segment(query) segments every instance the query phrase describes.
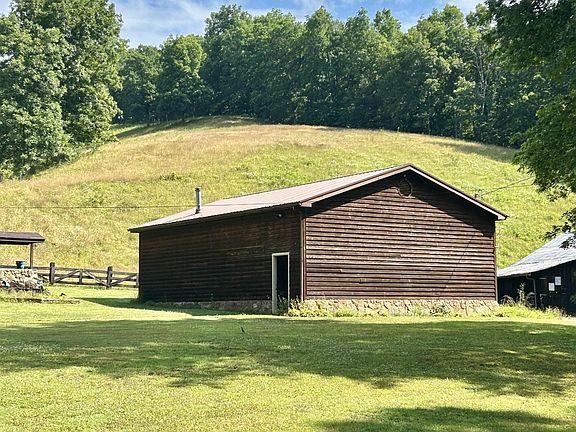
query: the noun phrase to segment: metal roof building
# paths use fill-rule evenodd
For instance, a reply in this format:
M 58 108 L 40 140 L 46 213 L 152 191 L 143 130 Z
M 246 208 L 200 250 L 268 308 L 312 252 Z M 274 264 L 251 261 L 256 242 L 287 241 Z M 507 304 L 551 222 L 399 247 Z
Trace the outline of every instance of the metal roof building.
M 536 306 L 543 307 L 553 306 L 569 310 L 575 309 L 570 297 L 576 294 L 576 248 L 571 243 L 574 237 L 574 233 L 564 233 L 510 266 L 498 271 L 498 277 L 499 299 L 506 295 L 515 298 L 519 289 L 523 289 L 526 293 L 535 296 Z
M 29 246 L 29 261 L 28 265 L 32 268 L 34 265 L 34 246 L 39 243 L 43 243 L 46 239 L 38 233 L 30 232 L 0 232 L 0 245 L 18 245 Z
M 130 231 L 139 233 L 139 297 L 143 300 L 187 302 L 213 307 L 276 311 L 279 306 L 295 299 L 319 307 L 379 308 L 384 307 L 415 308 L 417 304 L 425 308 L 438 302 L 462 309 L 464 313 L 496 304 L 495 222 L 507 218 L 503 213 L 412 165 L 403 165 L 274 190 L 219 200 L 195 208 L 133 227 Z

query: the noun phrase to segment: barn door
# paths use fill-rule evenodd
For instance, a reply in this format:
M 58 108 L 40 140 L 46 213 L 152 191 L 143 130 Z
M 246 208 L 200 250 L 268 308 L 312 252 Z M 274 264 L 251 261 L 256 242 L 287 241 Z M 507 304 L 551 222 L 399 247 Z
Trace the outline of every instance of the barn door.
M 278 307 L 281 302 L 288 301 L 290 297 L 290 274 L 289 270 L 290 264 L 290 256 L 289 252 L 285 252 L 281 253 L 272 254 L 272 313 L 278 313 Z

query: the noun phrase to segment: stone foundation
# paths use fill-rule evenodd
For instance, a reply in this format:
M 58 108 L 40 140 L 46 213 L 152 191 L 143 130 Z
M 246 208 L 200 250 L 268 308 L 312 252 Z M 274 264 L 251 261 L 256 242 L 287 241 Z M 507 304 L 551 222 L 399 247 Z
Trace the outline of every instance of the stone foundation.
M 309 299 L 304 302 L 307 309 L 332 312 L 343 311 L 350 311 L 364 315 L 401 316 L 413 316 L 417 315 L 434 316 L 447 315 L 451 313 L 464 316 L 489 313 L 498 307 L 497 300 L 475 300 L 453 299 L 436 299 L 432 300 L 424 299 L 389 300 L 377 299 L 368 299 L 346 300 L 334 299 L 330 300 L 326 299 Z
M 271 300 L 232 300 L 228 301 L 195 302 L 180 302 L 174 303 L 179 306 L 199 308 L 204 309 L 223 310 L 238 311 L 254 313 L 271 313 L 272 308 L 272 304 Z
M 27 269 L 0 269 L 0 289 L 11 290 L 38 291 L 43 291 L 43 282 L 35 270 Z
M 436 300 L 420 299 L 392 300 L 374 299 L 358 299 L 352 300 L 330 299 L 310 299 L 303 302 L 303 306 L 306 310 L 333 313 L 340 311 L 349 311 L 363 315 L 400 316 L 439 316 L 453 314 L 465 316 L 489 313 L 498 307 L 498 303 L 494 300 L 434 299 Z M 252 313 L 271 313 L 271 300 L 232 300 L 230 301 L 195 302 L 177 302 L 176 305 L 186 307 L 193 307 L 206 309 L 240 311 Z

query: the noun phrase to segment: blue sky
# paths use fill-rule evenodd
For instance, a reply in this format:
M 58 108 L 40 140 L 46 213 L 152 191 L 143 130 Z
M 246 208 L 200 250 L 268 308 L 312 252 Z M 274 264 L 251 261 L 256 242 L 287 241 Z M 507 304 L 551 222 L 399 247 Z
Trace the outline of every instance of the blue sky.
M 301 0 L 279 1 L 249 0 L 225 1 L 201 0 L 115 0 L 116 8 L 123 18 L 122 36 L 130 41 L 130 45 L 146 44 L 159 45 L 168 35 L 191 34 L 189 33 L 202 34 L 205 26 L 205 20 L 211 12 L 217 10 L 222 4 L 237 3 L 253 15 L 263 14 L 273 8 L 292 13 L 297 19 L 302 20 L 321 6 L 325 6 L 336 18 L 343 19 L 355 14 L 360 7 L 365 7 L 373 17 L 376 10 L 385 8 L 391 9 L 395 17 L 401 21 L 404 29 L 410 28 L 423 15 L 428 15 L 433 8 L 443 8 L 446 3 L 457 5 L 465 12 L 472 10 L 479 1 L 475 0 L 459 0 L 445 1 L 439 0 L 423 1 L 401 0 L 376 0 L 367 2 L 356 0 Z M 0 0 L 0 13 L 8 12 L 10 0 Z

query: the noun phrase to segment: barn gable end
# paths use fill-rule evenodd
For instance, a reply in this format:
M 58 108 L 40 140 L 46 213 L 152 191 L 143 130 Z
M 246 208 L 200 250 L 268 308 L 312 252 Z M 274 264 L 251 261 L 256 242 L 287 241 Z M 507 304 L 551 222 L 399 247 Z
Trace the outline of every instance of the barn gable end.
M 406 173 L 363 186 L 317 203 L 306 214 L 306 295 L 307 299 L 332 298 L 404 299 L 408 298 L 429 299 L 450 298 L 495 300 L 494 217 L 486 212 L 479 211 L 470 204 L 415 173 Z

